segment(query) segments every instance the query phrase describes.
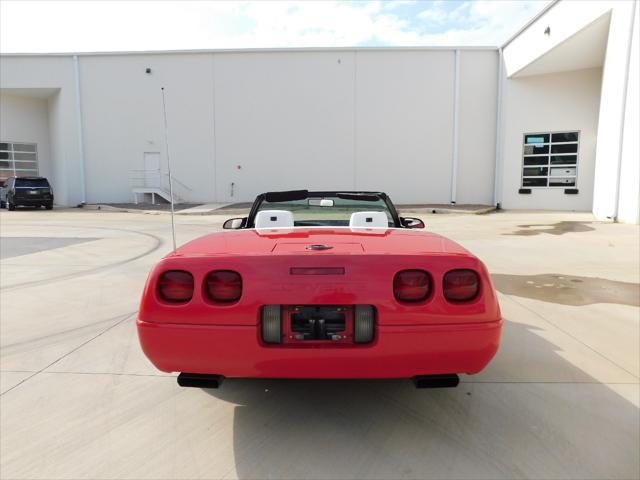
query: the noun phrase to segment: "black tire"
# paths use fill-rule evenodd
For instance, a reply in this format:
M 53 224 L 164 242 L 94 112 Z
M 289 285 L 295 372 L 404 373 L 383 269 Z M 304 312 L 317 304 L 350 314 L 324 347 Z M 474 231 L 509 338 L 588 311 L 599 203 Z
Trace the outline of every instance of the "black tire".
M 51 210 L 53 209 L 53 205 L 52 203 L 49 203 L 45 204 L 46 211 L 47 210 Z
M 2 201 L 0 201 L 0 208 L 5 208 L 6 206 L 6 202 Z

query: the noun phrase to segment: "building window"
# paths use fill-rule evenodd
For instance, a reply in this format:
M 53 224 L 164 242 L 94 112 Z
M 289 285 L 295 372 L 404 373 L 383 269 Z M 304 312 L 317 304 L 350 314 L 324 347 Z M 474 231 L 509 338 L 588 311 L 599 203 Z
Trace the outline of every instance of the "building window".
M 577 169 L 579 149 L 579 131 L 566 132 L 530 133 L 524 135 L 523 152 L 522 187 L 528 188 L 543 187 L 575 187 L 577 182 Z
M 13 176 L 38 176 L 37 146 L 35 143 L 9 142 L 0 141 L 0 185 L 4 185 L 7 178 Z

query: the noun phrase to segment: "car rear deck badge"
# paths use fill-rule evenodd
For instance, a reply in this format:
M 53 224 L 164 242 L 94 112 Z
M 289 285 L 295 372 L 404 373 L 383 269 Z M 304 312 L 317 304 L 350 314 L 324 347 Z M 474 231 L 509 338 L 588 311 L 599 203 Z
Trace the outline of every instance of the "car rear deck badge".
M 326 250 L 331 249 L 334 247 L 332 246 L 320 244 L 313 244 L 305 247 L 308 250 Z

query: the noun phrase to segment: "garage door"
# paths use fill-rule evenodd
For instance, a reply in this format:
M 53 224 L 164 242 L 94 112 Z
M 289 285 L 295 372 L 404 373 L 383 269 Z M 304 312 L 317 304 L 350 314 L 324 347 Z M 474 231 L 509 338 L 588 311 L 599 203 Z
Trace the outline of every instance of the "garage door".
M 33 143 L 13 142 L 6 142 L 2 141 L 0 144 L 0 183 L 4 184 L 6 178 L 13 176 L 38 176 L 37 144 Z

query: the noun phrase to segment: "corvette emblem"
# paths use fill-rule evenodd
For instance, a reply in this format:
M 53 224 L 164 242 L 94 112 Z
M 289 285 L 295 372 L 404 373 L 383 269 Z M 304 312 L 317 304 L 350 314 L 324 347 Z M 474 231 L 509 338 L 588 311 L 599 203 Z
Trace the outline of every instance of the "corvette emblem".
M 331 249 L 334 247 L 333 246 L 318 244 L 313 244 L 305 247 L 308 250 L 326 250 Z

